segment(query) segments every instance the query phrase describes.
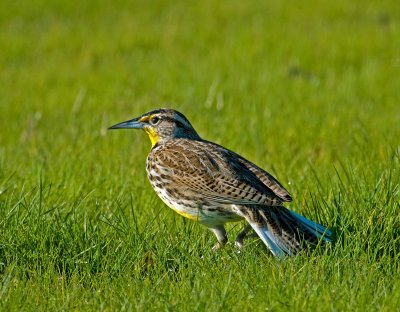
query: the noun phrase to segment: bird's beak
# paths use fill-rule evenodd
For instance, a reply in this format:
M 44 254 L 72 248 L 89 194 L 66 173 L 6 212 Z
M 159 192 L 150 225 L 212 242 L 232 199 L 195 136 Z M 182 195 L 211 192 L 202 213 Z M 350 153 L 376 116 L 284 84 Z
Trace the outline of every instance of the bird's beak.
M 138 118 L 137 118 L 119 123 L 108 128 L 109 129 L 141 129 L 144 127 L 144 123 L 140 121 L 139 122 L 140 117 Z

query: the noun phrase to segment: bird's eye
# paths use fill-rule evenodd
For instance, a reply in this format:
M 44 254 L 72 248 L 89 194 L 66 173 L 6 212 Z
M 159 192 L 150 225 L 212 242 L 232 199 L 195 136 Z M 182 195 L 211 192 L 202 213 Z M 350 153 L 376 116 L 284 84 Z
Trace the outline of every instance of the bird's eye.
M 153 125 L 155 125 L 159 122 L 160 118 L 156 116 L 154 118 L 153 116 L 150 120 L 150 123 Z

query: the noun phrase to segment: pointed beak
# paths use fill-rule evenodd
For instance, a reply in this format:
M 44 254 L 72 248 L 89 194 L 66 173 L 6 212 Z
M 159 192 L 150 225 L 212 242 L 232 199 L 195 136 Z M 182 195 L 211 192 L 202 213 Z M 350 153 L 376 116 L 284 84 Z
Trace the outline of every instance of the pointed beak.
M 107 129 L 141 129 L 144 127 L 144 123 L 140 122 L 139 119 L 141 118 L 137 118 L 130 120 L 119 123 L 112 126 Z

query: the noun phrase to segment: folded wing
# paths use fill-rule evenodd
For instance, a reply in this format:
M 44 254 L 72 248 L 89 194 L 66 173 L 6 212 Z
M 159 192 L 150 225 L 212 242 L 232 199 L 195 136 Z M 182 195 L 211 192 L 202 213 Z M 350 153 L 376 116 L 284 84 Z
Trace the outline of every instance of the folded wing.
M 212 143 L 187 140 L 182 140 L 178 145 L 175 141 L 173 145 L 165 144 L 153 152 L 158 153 L 158 159 L 160 167 L 169 168 L 174 171 L 169 173 L 169 178 L 173 181 L 175 186 L 185 190 L 186 193 L 204 200 L 217 203 L 242 205 L 246 204 L 276 206 L 291 200 L 290 195 L 274 177 L 242 157 L 218 145 Z

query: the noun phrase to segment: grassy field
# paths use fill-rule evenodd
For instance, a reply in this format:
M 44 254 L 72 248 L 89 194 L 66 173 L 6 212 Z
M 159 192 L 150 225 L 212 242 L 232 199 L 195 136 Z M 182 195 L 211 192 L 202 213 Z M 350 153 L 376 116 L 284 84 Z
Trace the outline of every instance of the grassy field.
M 167 2 L 154 0 L 133 2 L 119 1 L 1 1 L 0 9 L 0 311 L 66 310 L 87 311 L 148 310 L 179 311 L 400 311 L 400 8 L 397 1 L 222 1 Z M 216 239 L 206 229 L 175 214 L 158 199 L 147 180 L 144 161 L 151 145 L 144 134 L 132 131 L 106 131 L 109 126 L 158 107 L 170 107 L 183 111 L 202 137 L 232 149 L 274 174 L 295 197 L 289 208 L 333 228 L 338 239 L 327 251 L 318 250 L 309 257 L 301 255 L 282 261 L 275 260 L 259 240 L 250 239 L 240 252 L 231 244 L 217 254 L 210 251 Z M 243 224 L 231 224 L 228 235 L 232 240 Z

